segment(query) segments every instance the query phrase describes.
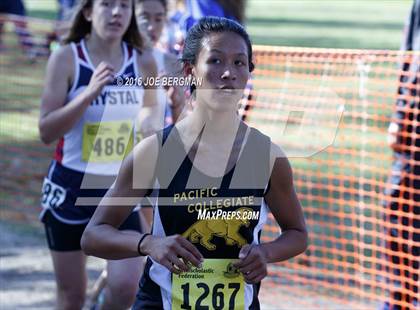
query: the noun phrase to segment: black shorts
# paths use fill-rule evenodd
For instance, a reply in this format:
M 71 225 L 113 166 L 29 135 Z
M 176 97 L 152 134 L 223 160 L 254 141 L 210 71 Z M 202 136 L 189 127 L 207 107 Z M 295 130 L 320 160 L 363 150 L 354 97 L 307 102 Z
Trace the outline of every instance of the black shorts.
M 87 224 L 67 224 L 60 221 L 52 214 L 50 210 L 47 210 L 44 215 L 43 219 L 48 245 L 51 250 L 64 252 L 65 251 L 74 251 L 81 250 L 80 241 Z M 132 212 L 126 220 L 120 227 L 119 230 L 132 230 L 140 232 L 142 231 L 138 212 Z
M 115 180 L 116 176 L 110 176 L 87 174 L 67 168 L 54 160 L 50 166 L 48 173 L 44 181 L 42 192 L 41 204 L 43 208 L 40 215 L 41 220 L 44 221 L 44 214 L 48 209 L 55 218 L 64 223 L 74 225 L 78 225 L 87 224 L 90 219 L 93 215 L 99 202 L 104 195 Z M 91 205 L 84 205 L 78 204 L 78 199 L 88 199 L 93 200 Z M 83 184 L 87 179 L 95 184 L 95 188 L 87 187 Z

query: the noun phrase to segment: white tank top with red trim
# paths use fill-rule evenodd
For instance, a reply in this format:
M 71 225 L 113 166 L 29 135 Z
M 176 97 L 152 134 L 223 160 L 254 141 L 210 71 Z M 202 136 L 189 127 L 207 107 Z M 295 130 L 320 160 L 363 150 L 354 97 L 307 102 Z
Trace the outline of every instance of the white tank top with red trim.
M 134 48 L 123 42 L 122 46 L 124 58 L 123 65 L 116 74 L 116 79 L 111 83 L 105 86 L 99 96 L 92 101 L 79 121 L 59 140 L 54 158 L 65 167 L 82 172 L 101 175 L 117 175 L 122 159 L 132 149 L 135 129 L 135 121 L 143 104 L 144 89 L 132 81 L 139 76 L 137 61 L 137 53 Z M 75 69 L 75 78 L 67 97 L 66 104 L 68 104 L 86 88 L 95 69 L 90 57 L 83 39 L 78 43 L 71 44 L 74 57 Z

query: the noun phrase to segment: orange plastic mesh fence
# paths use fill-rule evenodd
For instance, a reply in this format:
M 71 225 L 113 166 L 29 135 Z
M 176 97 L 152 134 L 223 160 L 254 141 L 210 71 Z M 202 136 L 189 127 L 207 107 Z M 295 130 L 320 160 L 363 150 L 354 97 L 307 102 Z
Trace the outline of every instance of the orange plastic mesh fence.
M 47 56 L 49 52 L 49 41 L 54 28 L 52 23 L 36 19 L 25 19 L 18 16 L 0 15 L 0 23 L 3 27 L 0 37 L 0 167 L 1 174 L 0 183 L 0 193 L 1 219 L 23 220 L 35 223 L 39 210 L 40 192 L 42 181 L 52 154 L 52 147 L 45 147 L 40 141 L 38 133 L 38 116 Z
M 301 287 L 350 302 L 349 308 L 376 308 L 379 302 L 388 301 L 393 304 L 414 309 L 418 291 L 420 231 L 419 120 L 419 83 L 413 84 L 415 77 L 420 78 L 419 70 L 402 71 L 402 63 L 416 63 L 419 69 L 420 52 L 406 53 L 391 51 L 340 50 L 256 46 L 256 68 L 253 79 L 253 97 L 246 113 L 247 121 L 269 135 L 282 147 L 292 163 L 296 190 L 304 209 L 310 236 L 310 245 L 306 253 L 294 259 L 271 266 L 270 273 L 273 285 L 284 286 L 292 293 L 295 286 L 304 300 L 306 296 Z M 398 142 L 400 153 L 396 154 L 398 160 L 393 164 L 393 153 L 387 142 L 387 130 L 391 120 L 399 124 Z M 279 235 L 279 228 L 271 222 L 262 239 L 269 240 Z M 398 112 L 405 117 L 391 117 Z M 332 306 L 320 305 L 321 310 Z
M 413 301 L 418 293 L 419 206 L 419 187 L 418 160 L 419 146 L 415 146 L 419 117 L 419 84 L 413 85 L 400 78 L 420 73 L 401 71 L 401 63 L 419 61 L 419 53 L 405 53 L 392 51 L 340 50 L 254 46 L 256 65 L 252 80 L 252 97 L 245 112 L 246 121 L 272 137 L 288 155 L 293 166 L 295 187 L 305 212 L 311 243 L 305 253 L 289 261 L 271 265 L 269 269 L 270 277 L 263 282 L 266 289 L 261 293 L 271 299 L 274 306 L 282 304 L 275 298 L 280 291 L 289 296 L 290 308 L 325 309 L 373 309 L 382 301 L 390 299 L 396 291 L 403 296 L 393 302 L 414 309 Z M 0 220 L 21 220 L 34 224 L 38 213 L 41 183 L 52 155 L 52 148 L 40 144 L 37 128 L 37 121 L 47 54 L 54 24 L 32 18 L 25 24 L 13 22 L 0 15 L 0 23 L 4 23 L 0 51 L 0 192 Z M 397 99 L 408 104 L 398 107 L 407 117 L 394 120 L 402 127 L 399 140 L 402 150 L 397 165 L 392 169 L 393 154 L 387 143 L 387 129 L 395 109 Z M 271 216 L 263 234 L 263 241 L 279 236 L 279 229 Z M 410 90 L 398 95 L 398 87 Z M 319 302 L 308 302 L 318 298 Z

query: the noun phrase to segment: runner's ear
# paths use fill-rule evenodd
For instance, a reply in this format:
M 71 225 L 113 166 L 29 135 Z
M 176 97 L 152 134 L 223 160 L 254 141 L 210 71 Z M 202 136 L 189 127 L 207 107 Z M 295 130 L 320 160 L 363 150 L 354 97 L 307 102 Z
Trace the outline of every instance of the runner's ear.
M 188 63 L 185 63 L 184 66 L 183 71 L 184 75 L 188 77 L 189 76 L 193 75 L 194 71 L 193 73 L 194 68 L 193 70 L 193 65 Z
M 83 11 L 83 15 L 85 19 L 89 22 L 93 21 L 92 20 L 92 16 L 91 18 L 92 12 L 92 8 L 84 8 Z

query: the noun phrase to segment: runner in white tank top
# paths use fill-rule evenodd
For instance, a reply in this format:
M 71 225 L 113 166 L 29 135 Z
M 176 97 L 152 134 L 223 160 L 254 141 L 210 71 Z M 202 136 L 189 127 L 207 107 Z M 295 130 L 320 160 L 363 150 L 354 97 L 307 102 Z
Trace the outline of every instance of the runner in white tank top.
M 80 119 L 59 141 L 54 158 L 65 167 L 81 172 L 102 175 L 117 175 L 122 158 L 127 148 L 131 143 L 130 138 L 133 126 L 143 104 L 144 89 L 140 86 L 130 84 L 130 78 L 142 76 L 138 71 L 137 56 L 137 50 L 123 42 L 122 47 L 124 62 L 116 74 L 117 79 L 104 86 L 99 96 L 91 102 Z M 83 39 L 78 43 L 71 43 L 75 66 L 74 68 L 75 78 L 66 100 L 68 104 L 86 89 L 95 69 L 86 47 L 85 40 Z M 108 131 L 101 136 L 96 135 L 98 131 Z M 118 85 L 122 81 L 124 85 Z
M 143 42 L 136 24 L 133 0 L 83 0 L 75 14 L 68 37 L 64 40 L 65 44 L 52 54 L 48 63 L 42 100 L 39 127 L 42 141 L 47 144 L 58 140 L 56 152 L 43 186 L 42 207 L 42 217 L 53 262 L 57 284 L 57 309 L 83 308 L 86 292 L 86 256 L 80 249 L 81 236 L 97 205 L 93 202 L 89 205 L 75 205 L 78 198 L 101 198 L 114 180 L 122 160 L 132 148 L 134 141 L 134 121 L 142 106 L 153 106 L 156 102 L 156 94 L 152 85 L 143 88 L 132 84 L 139 77 L 145 78 L 157 76 L 156 67 L 152 54 L 143 49 Z M 103 306 L 110 309 L 127 309 L 133 302 L 140 274 L 132 271 L 140 269 L 140 258 L 129 259 L 107 262 L 108 281 L 103 294 Z M 138 214 L 133 212 L 119 228 L 129 234 L 139 235 L 140 227 Z M 81 188 L 86 177 L 102 183 L 92 189 Z

